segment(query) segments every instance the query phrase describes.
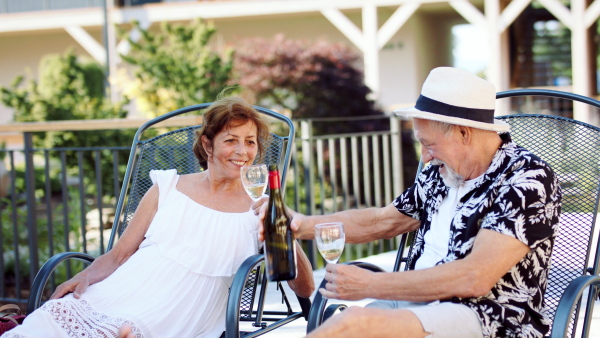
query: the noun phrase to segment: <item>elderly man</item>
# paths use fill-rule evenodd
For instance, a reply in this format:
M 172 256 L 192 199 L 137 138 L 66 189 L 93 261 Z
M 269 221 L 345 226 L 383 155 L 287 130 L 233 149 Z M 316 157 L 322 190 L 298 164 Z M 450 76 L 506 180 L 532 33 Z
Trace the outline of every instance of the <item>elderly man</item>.
M 329 215 L 309 216 L 294 213 L 292 226 L 298 238 L 309 239 L 314 237 L 314 225 L 322 222 L 343 221 L 348 242 L 363 243 L 417 230 L 416 242 L 408 261 L 409 271 L 386 273 L 374 273 L 354 266 L 330 264 L 326 267 L 326 288 L 318 291 L 328 298 L 355 300 L 367 298 L 380 299 L 364 308 L 352 307 L 328 320 L 309 336 L 316 337 L 360 337 L 383 336 L 407 337 L 541 337 L 550 329 L 543 310 L 543 295 L 546 287 L 549 261 L 558 225 L 561 198 L 559 185 L 552 171 L 544 161 L 511 141 L 507 125 L 493 119 L 495 104 L 495 89 L 492 84 L 469 73 L 455 68 L 435 68 L 428 76 L 415 107 L 398 110 L 396 114 L 414 117 L 414 135 L 421 145 L 421 161 L 431 163 L 419 175 L 416 182 L 387 207 L 343 211 Z

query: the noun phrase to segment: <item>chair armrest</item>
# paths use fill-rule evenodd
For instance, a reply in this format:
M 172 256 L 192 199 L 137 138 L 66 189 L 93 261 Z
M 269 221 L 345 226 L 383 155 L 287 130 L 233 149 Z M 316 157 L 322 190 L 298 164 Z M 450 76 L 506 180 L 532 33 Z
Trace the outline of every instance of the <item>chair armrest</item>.
M 239 337 L 239 326 L 240 306 L 247 277 L 258 263 L 264 260 L 264 254 L 258 254 L 249 257 L 241 264 L 236 273 L 229 291 L 226 312 L 226 337 Z
M 332 317 L 337 310 L 342 311 L 346 309 L 347 307 L 347 305 L 343 304 L 332 304 L 328 306 L 324 312 L 323 317 L 323 321 L 325 321 L 331 317 L 331 315 Z
M 551 332 L 551 338 L 560 338 L 568 336 L 568 330 L 572 314 L 583 293 L 584 290 L 590 286 L 600 286 L 600 276 L 580 276 L 571 282 L 564 292 L 561 298 L 556 311 Z
M 321 282 L 313 301 L 310 311 L 308 320 L 307 331 L 308 334 L 322 324 L 325 308 L 327 304 L 327 299 L 322 296 L 320 292 L 318 292 L 319 288 L 324 288 L 327 283 L 325 279 Z M 379 267 L 370 263 L 360 262 L 347 262 L 342 264 L 350 265 L 354 265 L 374 272 L 387 272 Z
M 58 265 L 64 261 L 70 259 L 78 260 L 91 265 L 95 258 L 87 254 L 78 252 L 63 252 L 55 255 L 48 260 L 41 268 L 35 277 L 33 282 L 28 300 L 27 309 L 27 313 L 31 313 L 41 305 L 41 300 L 43 292 L 48 280 Z

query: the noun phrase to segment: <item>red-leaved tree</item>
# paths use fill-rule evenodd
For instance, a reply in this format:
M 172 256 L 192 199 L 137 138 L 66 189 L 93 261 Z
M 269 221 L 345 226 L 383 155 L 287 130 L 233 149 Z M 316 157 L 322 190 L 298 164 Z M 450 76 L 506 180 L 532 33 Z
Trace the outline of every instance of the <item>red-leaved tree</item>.
M 287 39 L 281 34 L 270 40 L 258 38 L 245 39 L 236 44 L 234 74 L 236 83 L 253 94 L 258 104 L 271 107 L 276 106 L 291 110 L 293 118 L 347 117 L 384 114 L 368 97 L 370 90 L 363 82 L 363 73 L 356 65 L 360 60 L 360 55 L 341 43 L 331 43 L 324 41 L 311 42 Z M 347 121 L 343 123 L 319 123 L 314 127 L 317 133 L 338 133 L 384 129 L 385 120 Z

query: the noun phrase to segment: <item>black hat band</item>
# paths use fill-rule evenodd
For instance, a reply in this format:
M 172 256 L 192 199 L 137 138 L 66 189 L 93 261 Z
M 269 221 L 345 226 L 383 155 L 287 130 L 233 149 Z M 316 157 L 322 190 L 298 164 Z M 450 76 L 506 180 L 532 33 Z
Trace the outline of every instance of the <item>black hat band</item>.
M 419 110 L 441 115 L 466 119 L 479 122 L 494 124 L 494 109 L 483 109 L 459 107 L 434 100 L 422 95 L 421 94 L 416 103 L 415 108 Z

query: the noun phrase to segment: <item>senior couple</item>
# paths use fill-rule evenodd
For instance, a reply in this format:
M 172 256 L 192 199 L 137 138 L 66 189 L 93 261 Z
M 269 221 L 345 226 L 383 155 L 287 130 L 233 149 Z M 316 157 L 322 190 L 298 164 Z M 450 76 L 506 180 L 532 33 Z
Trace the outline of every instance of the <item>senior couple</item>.
M 414 107 L 398 110 L 397 114 L 413 118 L 414 134 L 420 144 L 422 161 L 430 164 L 418 176 L 416 182 L 386 207 L 344 211 L 328 215 L 308 216 L 293 212 L 292 227 L 298 239 L 313 239 L 315 224 L 332 221 L 344 222 L 347 243 L 364 243 L 416 230 L 416 241 L 407 263 L 411 271 L 387 273 L 374 273 L 355 266 L 332 264 L 326 266 L 326 287 L 318 291 L 328 298 L 355 300 L 367 298 L 379 299 L 363 308 L 352 307 L 332 317 L 308 337 L 543 337 L 549 330 L 549 320 L 544 314 L 543 300 L 553 242 L 558 231 L 561 191 L 551 168 L 541 159 L 511 141 L 508 125 L 494 119 L 495 89 L 491 83 L 460 69 L 443 67 L 432 70 Z M 154 337 L 160 329 L 163 337 L 219 336 L 224 328 L 224 302 L 232 274 L 243 259 L 257 250 L 249 231 L 241 231 L 224 245 L 223 233 L 230 237 L 238 232 L 221 228 L 220 221 L 195 221 L 188 225 L 185 238 L 171 238 L 167 224 L 174 222 L 180 228 L 187 218 L 174 219 L 172 210 L 160 217 L 167 204 L 179 210 L 176 214 L 185 214 L 188 208 L 216 219 L 230 217 L 241 226 L 258 226 L 258 238 L 263 239 L 262 221 L 266 207 L 265 199 L 252 203 L 239 183 L 239 164 L 252 162 L 260 151 L 257 139 L 264 129 L 248 105 L 238 99 L 220 105 L 222 123 L 214 125 L 213 132 L 201 132 L 195 150 L 206 172 L 181 176 L 168 172 L 152 174 L 155 185 L 141 203 L 142 213 L 138 210 L 133 223 L 111 252 L 70 281 L 60 286 L 52 300 L 28 317 L 21 329 L 10 337 L 35 337 L 35 327 L 46 325 L 58 332 L 67 327 L 74 333 L 91 320 L 73 323 L 73 318 L 52 310 L 69 305 L 75 310 L 92 311 L 87 316 L 99 321 L 112 318 L 111 327 L 102 337 L 114 336 L 120 327 L 119 336 Z M 124 314 L 121 306 L 108 305 L 101 291 L 109 289 L 110 281 L 132 279 L 124 271 L 135 270 L 150 260 L 159 260 L 165 269 L 181 269 L 181 278 L 203 282 L 201 290 L 184 288 L 176 292 L 183 307 L 201 315 L 193 321 L 181 322 L 181 316 L 159 316 L 145 305 L 149 300 L 121 292 L 123 298 L 141 304 L 135 314 Z M 236 252 L 236 261 L 218 267 L 203 255 L 193 255 L 191 263 L 178 256 L 190 254 L 176 249 L 195 235 L 220 237 L 220 247 L 249 249 Z M 307 297 L 315 290 L 309 265 L 303 251 L 299 250 L 299 275 L 290 285 L 297 294 Z M 205 298 L 193 296 L 199 292 L 213 299 L 214 308 L 207 307 Z M 180 272 L 174 271 L 161 280 L 179 285 L 171 280 Z M 168 251 L 166 242 L 170 237 L 173 244 Z M 168 318 L 177 319 L 178 325 L 172 325 Z M 222 117 L 234 113 L 232 120 Z M 155 279 L 149 271 L 147 279 Z

